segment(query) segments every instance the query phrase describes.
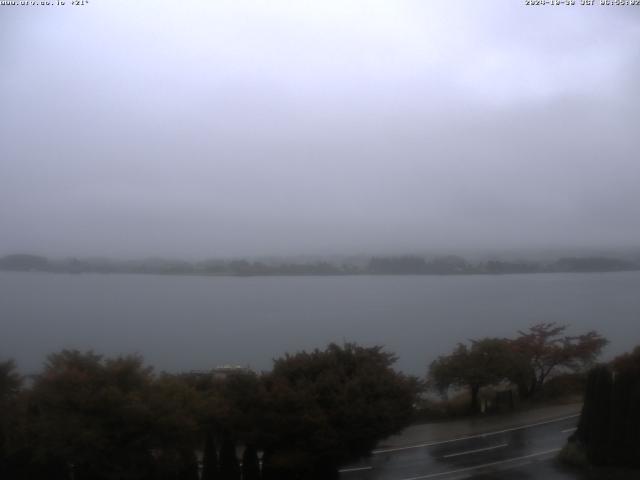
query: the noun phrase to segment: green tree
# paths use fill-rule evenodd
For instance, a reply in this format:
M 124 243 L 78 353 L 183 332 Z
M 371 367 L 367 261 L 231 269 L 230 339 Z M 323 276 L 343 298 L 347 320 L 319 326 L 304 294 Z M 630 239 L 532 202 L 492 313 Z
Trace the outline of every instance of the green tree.
M 145 392 L 144 401 L 153 418 L 148 427 L 150 447 L 161 460 L 156 475 L 162 478 L 188 478 L 193 476 L 194 466 L 194 456 L 196 448 L 201 446 L 202 426 L 199 422 L 200 415 L 203 409 L 203 402 L 202 395 L 191 386 L 180 375 L 171 375 L 165 373 L 156 378 Z
M 479 398 L 479 392 L 482 387 L 499 383 L 506 379 L 510 373 L 513 351 L 508 340 L 500 338 L 487 338 L 479 340 L 472 340 L 470 346 L 460 343 L 451 354 L 439 357 L 429 367 L 429 381 L 444 393 L 451 387 L 468 388 L 470 393 L 470 411 L 474 413 L 480 411 Z
M 587 446 L 587 455 L 594 464 L 605 464 L 609 454 L 611 414 L 611 402 L 613 383 L 613 376 L 611 370 L 608 366 L 602 365 L 592 369 L 588 375 L 583 408 L 578 427 L 577 434 Z
M 13 360 L 8 360 L 0 363 L 0 405 L 5 405 L 16 397 L 20 390 L 22 385 L 22 377 L 17 373 L 15 364 Z
M 203 461 L 202 480 L 215 480 L 219 478 L 218 469 L 218 458 L 215 439 L 214 435 L 210 431 L 206 433 L 203 454 Z
M 611 453 L 610 462 L 616 465 L 625 465 L 631 467 L 640 467 L 640 345 L 631 352 L 618 357 L 613 361 L 612 366 L 614 374 L 614 382 L 611 401 L 612 405 L 610 434 L 611 442 Z
M 36 380 L 30 398 L 31 408 L 30 427 L 33 432 L 34 458 L 46 458 L 48 464 L 61 464 L 78 480 L 135 479 L 146 478 L 153 473 L 159 478 L 195 478 L 198 472 L 194 458 L 198 429 L 196 413 L 200 407 L 199 395 L 178 377 L 170 375 L 154 376 L 151 368 L 145 366 L 141 358 L 134 356 L 106 359 L 91 352 L 65 351 L 49 356 L 42 374 Z
M 20 424 L 18 398 L 22 385 L 22 377 L 17 373 L 15 363 L 11 360 L 0 362 L 0 478 L 8 478 L 13 469 L 12 465 L 17 457 L 19 450 L 19 441 L 17 437 L 17 431 L 21 426 Z
M 153 416 L 147 407 L 142 394 L 152 381 L 151 370 L 143 365 L 142 359 L 134 356 L 106 360 L 92 352 L 64 351 L 49 357 L 43 373 L 35 382 L 31 398 L 33 415 L 30 421 L 36 437 L 35 457 L 40 458 L 50 458 L 52 462 L 65 464 L 77 479 L 141 478 L 148 474 L 152 467 L 150 428 Z
M 590 462 L 597 465 L 608 465 L 640 468 L 640 346 L 632 352 L 616 358 L 611 365 L 600 365 L 593 368 L 589 372 L 583 407 L 577 431 L 569 440 L 584 450 Z
M 260 478 L 259 461 L 256 447 L 253 444 L 247 445 L 243 453 L 242 468 L 242 480 L 259 480 Z
M 230 375 L 226 378 L 216 382 L 213 394 L 215 400 L 209 405 L 209 413 L 218 430 L 223 436 L 232 432 L 235 440 L 245 444 L 255 444 L 261 434 L 260 430 L 266 394 L 264 385 L 259 377 L 253 372 L 243 372 Z
M 342 346 L 331 344 L 326 349 L 287 355 L 275 361 L 273 371 L 264 378 L 267 397 L 262 426 L 263 437 L 261 443 L 265 448 L 265 469 L 268 475 L 284 478 L 291 476 L 306 478 L 330 479 L 335 477 L 340 464 L 368 454 L 378 441 L 400 430 L 410 421 L 419 389 L 417 380 L 398 373 L 391 368 L 396 358 L 379 347 L 367 348 L 348 343 Z
M 235 443 L 229 435 L 225 435 L 222 443 L 220 455 L 220 478 L 223 480 L 240 480 L 240 469 L 236 453 Z

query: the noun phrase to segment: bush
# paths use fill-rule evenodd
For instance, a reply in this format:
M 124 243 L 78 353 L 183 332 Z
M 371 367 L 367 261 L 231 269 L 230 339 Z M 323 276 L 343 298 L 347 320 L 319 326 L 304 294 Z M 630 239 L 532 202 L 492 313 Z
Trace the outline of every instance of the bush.
M 589 464 L 586 453 L 583 449 L 574 442 L 568 442 L 561 450 L 558 455 L 558 459 L 564 464 L 569 466 L 581 468 L 585 468 L 589 466 Z
M 589 460 L 593 465 L 639 468 L 640 464 L 640 347 L 636 347 L 633 353 L 620 356 L 610 365 L 597 366 L 590 371 L 588 376 L 583 409 L 575 436 L 575 440 L 584 447 Z
M 541 392 L 540 397 L 541 400 L 555 400 L 570 396 L 582 396 L 586 387 L 586 375 L 582 373 L 567 373 L 565 374 L 557 375 L 546 382 Z

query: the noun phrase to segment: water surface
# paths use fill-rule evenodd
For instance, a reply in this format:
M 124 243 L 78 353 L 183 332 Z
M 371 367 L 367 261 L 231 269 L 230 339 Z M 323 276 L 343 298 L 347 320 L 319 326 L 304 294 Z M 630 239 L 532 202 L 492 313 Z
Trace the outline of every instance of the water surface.
M 65 348 L 92 349 L 103 354 L 138 353 L 158 369 L 172 371 L 202 369 L 229 363 L 248 365 L 258 370 L 270 368 L 272 359 L 286 352 L 322 347 L 329 342 L 355 341 L 364 345 L 382 344 L 399 356 L 397 366 L 407 372 L 422 375 L 435 356 L 448 352 L 458 341 L 485 336 L 509 336 L 535 322 L 552 321 L 570 324 L 574 334 L 595 328 L 612 341 L 605 354 L 609 357 L 640 343 L 640 272 L 581 274 L 540 274 L 489 276 L 364 276 L 330 277 L 208 277 L 96 274 L 78 275 L 0 272 L 0 358 L 14 357 L 24 373 L 39 370 L 47 354 Z

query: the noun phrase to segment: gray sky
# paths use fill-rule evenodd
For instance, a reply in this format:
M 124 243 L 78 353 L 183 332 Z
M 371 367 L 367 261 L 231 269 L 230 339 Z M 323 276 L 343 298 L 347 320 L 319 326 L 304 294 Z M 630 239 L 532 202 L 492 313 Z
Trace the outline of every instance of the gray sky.
M 51 255 L 166 256 L 189 257 L 278 254 L 316 254 L 567 246 L 632 246 L 640 244 L 640 164 L 638 160 L 640 92 L 640 7 L 525 7 L 523 1 L 242 1 L 138 1 L 92 0 L 87 7 L 0 7 L 0 252 L 33 251 Z

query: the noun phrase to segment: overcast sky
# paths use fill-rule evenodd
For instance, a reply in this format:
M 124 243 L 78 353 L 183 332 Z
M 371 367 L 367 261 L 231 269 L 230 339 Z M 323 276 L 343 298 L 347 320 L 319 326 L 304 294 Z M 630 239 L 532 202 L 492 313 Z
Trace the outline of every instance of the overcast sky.
M 207 257 L 277 254 L 322 254 L 564 246 L 611 247 L 640 245 L 640 7 L 525 7 L 523 1 L 303 1 L 135 1 L 93 0 L 85 7 L 0 6 L 0 253 L 37 252 L 54 256 L 77 255 Z

